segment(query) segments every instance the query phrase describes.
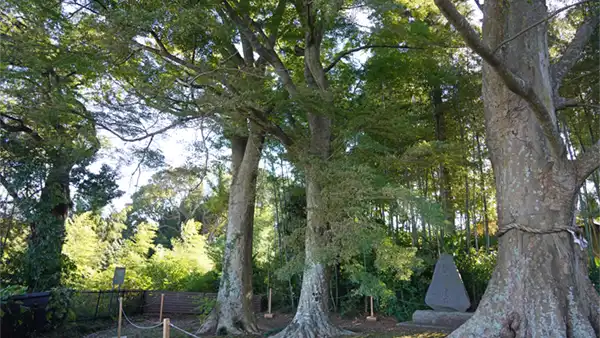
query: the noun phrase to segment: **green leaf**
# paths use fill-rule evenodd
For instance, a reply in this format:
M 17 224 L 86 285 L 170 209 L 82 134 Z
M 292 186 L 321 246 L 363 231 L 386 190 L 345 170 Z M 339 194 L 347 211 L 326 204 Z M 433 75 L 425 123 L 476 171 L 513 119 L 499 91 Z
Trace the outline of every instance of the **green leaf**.
M 600 267 L 600 257 L 596 257 L 598 256 L 594 257 L 594 262 L 596 266 L 596 267 Z

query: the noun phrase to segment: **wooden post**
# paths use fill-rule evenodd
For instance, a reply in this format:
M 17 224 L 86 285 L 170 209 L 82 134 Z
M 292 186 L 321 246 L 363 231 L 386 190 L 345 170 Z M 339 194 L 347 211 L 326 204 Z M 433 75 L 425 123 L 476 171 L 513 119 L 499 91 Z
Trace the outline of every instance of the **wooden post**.
M 267 312 L 264 316 L 264 318 L 270 319 L 274 317 L 274 316 L 271 312 L 271 306 L 272 294 L 272 290 L 273 289 L 269 288 L 268 301 L 268 314 Z
M 163 321 L 163 338 L 170 338 L 170 320 L 169 318 L 165 318 Z
M 164 298 L 164 294 L 161 294 L 160 305 L 159 322 L 162 322 L 163 318 L 163 312 Z
M 118 323 L 117 338 L 121 338 L 122 319 L 123 305 L 123 301 L 122 297 L 119 297 L 119 308 L 118 319 Z
M 273 289 L 269 288 L 268 305 L 268 313 L 271 313 L 271 304 L 272 294 L 272 290 Z
M 374 297 L 370 296 L 370 316 L 367 316 L 367 321 L 377 321 L 377 319 L 374 315 L 373 298 Z

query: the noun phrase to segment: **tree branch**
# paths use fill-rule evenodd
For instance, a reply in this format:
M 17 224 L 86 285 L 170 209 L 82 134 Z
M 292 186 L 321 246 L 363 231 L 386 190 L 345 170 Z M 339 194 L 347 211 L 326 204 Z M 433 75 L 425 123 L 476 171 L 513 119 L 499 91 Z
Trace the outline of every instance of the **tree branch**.
M 528 102 L 536 116 L 550 144 L 551 149 L 558 158 L 564 158 L 566 154 L 566 149 L 556 127 L 552 121 L 551 115 L 544 103 L 529 84 L 524 80 L 508 69 L 499 57 L 495 55 L 489 47 L 483 43 L 478 34 L 463 15 L 459 13 L 457 9 L 450 0 L 434 0 L 437 6 L 448 20 L 457 30 L 469 46 L 487 62 L 497 73 L 503 80 L 506 86 L 514 93 L 518 95 Z
M 424 49 L 424 48 L 395 45 L 379 44 L 374 44 L 370 45 L 366 45 L 347 50 L 341 52 L 336 55 L 333 60 L 329 65 L 324 68 L 325 73 L 329 72 L 339 61 L 350 54 L 366 49 L 377 48 L 383 48 L 406 49 Z
M 17 192 L 7 179 L 2 175 L 0 175 L 0 184 L 5 188 L 8 193 L 13 199 L 15 201 L 20 201 L 20 199 Z
M 200 67 L 199 66 L 184 60 L 170 53 L 164 49 L 159 49 L 149 46 L 143 44 L 136 41 L 131 42 L 136 46 L 142 49 L 164 57 L 166 59 L 178 65 L 183 66 L 200 74 L 202 74 L 205 70 Z
M 200 116 L 195 116 L 193 117 L 181 118 L 170 124 L 164 127 L 149 133 L 146 133 L 145 135 L 134 138 L 128 138 L 124 137 L 111 129 L 105 125 L 101 123 L 96 124 L 101 127 L 125 142 L 135 142 L 147 139 L 163 133 L 171 129 L 184 124 L 187 122 L 200 118 Z
M 600 139 L 596 144 L 589 148 L 574 161 L 576 176 L 576 181 L 577 187 L 581 187 L 585 181 L 594 171 L 600 167 Z
M 247 117 L 263 129 L 263 130 L 272 135 L 280 141 L 285 147 L 289 149 L 294 143 L 293 139 L 283 130 L 280 126 L 268 121 L 266 114 L 257 108 L 249 107 L 249 112 L 247 112 Z
M 0 128 L 5 130 L 9 132 L 22 132 L 27 134 L 32 137 L 35 141 L 39 142 L 43 142 L 43 138 L 35 131 L 29 127 L 20 119 L 16 118 L 4 113 L 0 113 L 0 116 L 12 121 L 19 123 L 16 125 L 10 124 L 0 119 Z
M 563 110 L 568 108 L 585 107 L 592 108 L 598 110 L 600 110 L 600 106 L 599 105 L 587 104 L 581 102 L 576 99 L 569 99 L 558 96 L 554 98 L 555 110 Z
M 270 46 L 275 46 L 276 41 L 278 36 L 279 28 L 287 3 L 287 0 L 279 0 L 278 4 L 274 12 L 272 17 L 272 21 L 269 26 L 270 34 L 268 38 L 268 42 Z
M 92 121 L 96 125 L 112 134 L 124 142 L 135 142 L 147 139 L 163 133 L 171 129 L 190 121 L 198 119 L 204 116 L 191 116 L 178 119 L 172 123 L 164 127 L 154 131 L 146 134 L 142 136 L 132 138 L 128 138 L 122 135 L 115 131 L 107 125 L 101 122 L 96 121 L 94 118 L 87 115 L 79 112 L 75 110 L 71 110 L 71 113 Z
M 163 52 L 166 54 L 170 54 L 163 43 L 162 42 L 160 38 L 156 32 L 152 30 L 150 30 L 150 33 L 153 37 L 155 41 L 161 50 Z
M 590 2 L 595 0 L 584 0 L 579 2 L 563 7 L 555 11 L 549 15 L 542 19 L 525 28 L 511 37 L 501 42 L 493 51 L 494 55 L 502 46 L 516 39 L 530 30 L 546 22 L 558 14 L 566 10 L 579 5 Z
M 600 17 L 599 15 L 591 15 L 578 28 L 575 35 L 558 61 L 551 65 L 552 84 L 554 92 L 557 92 L 565 75 L 568 74 L 575 64 L 579 61 L 583 54 L 582 52 L 599 23 Z
M 257 53 L 274 67 L 275 71 L 281 79 L 285 88 L 291 96 L 297 96 L 297 89 L 287 69 L 277 54 L 272 48 L 266 47 L 260 42 L 251 28 L 254 26 L 250 18 L 242 18 L 230 4 L 227 0 L 223 0 L 222 2 L 227 13 L 232 21 L 237 27 L 241 34 L 243 34 Z

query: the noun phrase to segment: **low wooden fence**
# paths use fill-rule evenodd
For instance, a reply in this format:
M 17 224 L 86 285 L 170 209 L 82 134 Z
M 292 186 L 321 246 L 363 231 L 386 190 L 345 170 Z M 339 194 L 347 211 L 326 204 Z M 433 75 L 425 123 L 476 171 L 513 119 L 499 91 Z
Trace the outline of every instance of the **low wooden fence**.
M 161 294 L 164 294 L 163 313 L 170 314 L 200 314 L 205 313 L 208 309 L 210 312 L 210 306 L 216 298 L 216 294 L 212 293 L 186 292 L 158 291 L 145 291 L 143 313 L 160 313 Z M 262 296 L 254 295 L 252 302 L 252 310 L 257 313 L 262 311 Z

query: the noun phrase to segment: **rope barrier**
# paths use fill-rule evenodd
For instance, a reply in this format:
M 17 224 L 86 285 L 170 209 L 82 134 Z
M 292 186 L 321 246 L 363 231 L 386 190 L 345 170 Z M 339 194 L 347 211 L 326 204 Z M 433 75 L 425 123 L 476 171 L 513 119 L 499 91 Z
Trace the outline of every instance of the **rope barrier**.
M 193 334 L 183 329 L 178 327 L 171 323 L 170 322 L 170 326 L 190 336 L 196 338 L 200 338 L 200 337 Z
M 567 232 L 571 234 L 573 238 L 573 242 L 578 245 L 582 250 L 586 248 L 588 244 L 582 233 L 582 229 L 578 227 L 570 226 L 562 226 L 556 227 L 549 229 L 544 229 L 534 228 L 522 225 L 515 223 L 511 223 L 504 225 L 500 226 L 497 235 L 498 239 L 509 231 L 514 229 L 529 233 L 536 234 L 549 234 L 563 232 Z
M 549 229 L 544 229 L 534 228 L 522 225 L 515 223 L 509 223 L 509 224 L 501 226 L 499 228 L 497 236 L 499 237 L 503 235 L 509 231 L 514 229 L 519 230 L 525 232 L 536 234 L 548 234 L 562 232 L 577 232 L 581 231 L 576 227 L 568 226 L 557 227 Z
M 133 323 L 126 314 L 124 310 L 122 310 L 122 313 L 125 318 L 129 324 L 130 324 L 136 328 L 141 329 L 152 329 L 157 328 L 163 325 L 162 321 L 157 324 L 152 326 L 140 326 Z

